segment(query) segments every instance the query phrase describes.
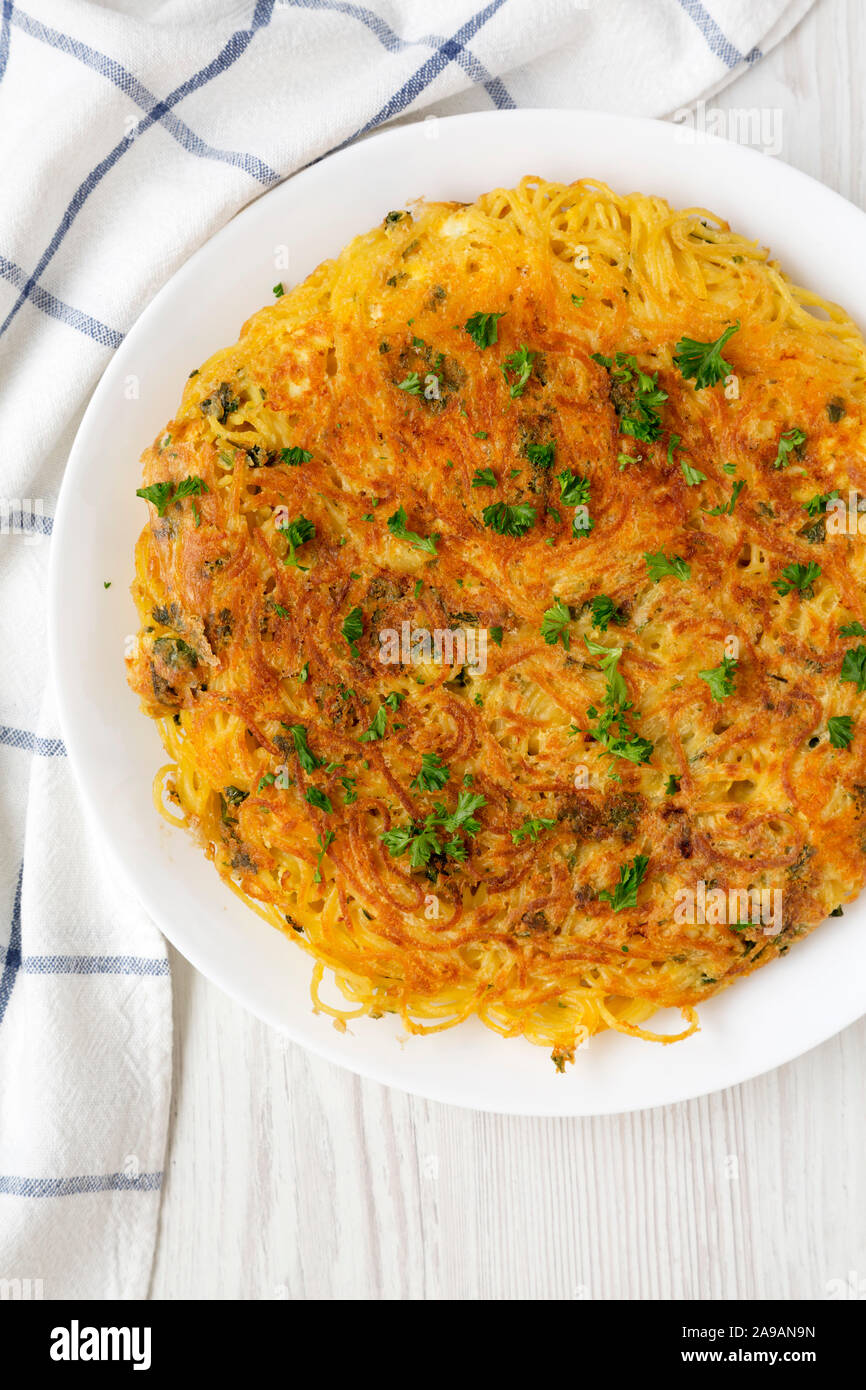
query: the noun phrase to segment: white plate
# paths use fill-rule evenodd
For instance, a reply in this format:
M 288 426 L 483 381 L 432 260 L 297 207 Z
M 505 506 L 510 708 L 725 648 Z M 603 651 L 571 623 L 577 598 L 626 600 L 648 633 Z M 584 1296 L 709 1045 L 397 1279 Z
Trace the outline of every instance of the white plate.
M 134 542 L 146 517 L 136 494 L 140 453 L 174 413 L 186 375 L 217 349 L 235 341 L 243 321 L 269 299 L 274 280 L 299 281 L 322 260 L 414 197 L 472 201 L 482 192 L 532 172 L 557 181 L 596 176 L 618 190 L 661 194 L 678 206 L 706 206 L 723 216 L 740 232 L 769 244 L 792 277 L 844 305 L 861 326 L 866 325 L 866 216 L 830 190 L 767 156 L 713 138 L 690 143 L 687 131 L 669 124 L 581 112 L 528 110 L 466 115 L 392 129 L 329 157 L 262 196 L 198 251 L 158 294 L 112 359 L 83 419 L 65 474 L 52 541 L 50 641 L 63 733 L 82 791 L 105 840 L 153 919 L 190 962 L 256 1014 L 323 1056 L 365 1075 L 433 1099 L 500 1112 L 542 1115 L 602 1114 L 678 1101 L 742 1081 L 799 1055 L 866 1013 L 866 898 L 779 959 L 701 1008 L 701 1033 L 670 1048 L 607 1034 L 593 1040 L 563 1076 L 556 1073 L 545 1050 L 497 1036 L 475 1021 L 434 1036 L 404 1039 L 395 1020 L 360 1021 L 341 1036 L 326 1017 L 311 1013 L 309 956 L 239 903 L 188 836 L 167 826 L 153 808 L 150 783 L 164 756 L 156 731 L 126 686 L 122 643 L 139 626 L 129 592 Z M 288 246 L 289 272 L 274 270 L 275 247 Z

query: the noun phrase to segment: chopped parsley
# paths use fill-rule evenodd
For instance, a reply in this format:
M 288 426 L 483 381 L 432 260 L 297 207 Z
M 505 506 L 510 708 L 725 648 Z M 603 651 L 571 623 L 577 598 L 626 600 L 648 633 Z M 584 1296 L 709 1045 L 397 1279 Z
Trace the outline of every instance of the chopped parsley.
M 319 883 L 322 881 L 321 868 L 322 859 L 335 839 L 335 833 L 329 829 L 323 836 L 319 835 L 316 837 L 320 852 L 317 859 L 316 869 L 313 876 L 314 882 Z
M 669 796 L 678 794 L 680 788 L 680 779 L 673 774 L 669 774 L 665 788 L 665 795 Z
M 840 681 L 856 683 L 858 693 L 866 692 L 866 646 L 860 644 L 857 648 L 849 650 L 844 656 L 840 674 Z
M 406 526 L 407 514 L 405 510 L 401 505 L 396 512 L 386 520 L 388 528 L 392 535 L 432 555 L 437 555 L 436 544 L 439 538 L 439 534 L 434 532 L 428 537 L 423 537 L 418 533 L 408 530 Z
M 675 555 L 669 558 L 661 551 L 655 554 L 644 553 L 644 558 L 646 563 L 649 576 L 655 583 L 668 576 L 676 577 L 685 582 L 691 578 L 691 570 L 689 565 L 682 557 Z
M 311 461 L 313 457 L 313 453 L 299 446 L 291 446 L 280 450 L 280 457 L 282 462 L 287 465 L 294 467 Z
M 209 492 L 209 488 L 202 478 L 196 475 L 190 475 L 176 483 L 172 480 L 155 483 L 143 488 L 136 490 L 136 496 L 148 501 L 155 506 L 160 517 L 164 516 L 166 509 L 171 503 L 180 501 L 187 497 Z
M 620 432 L 643 442 L 654 442 L 664 432 L 658 407 L 669 397 L 657 384 L 658 371 L 650 375 L 642 371 L 633 355 L 617 351 L 613 360 L 597 352 L 590 355 L 609 372 L 612 384 L 612 400 L 620 422 Z
M 307 803 L 318 808 L 327 814 L 333 813 L 333 806 L 328 796 L 316 787 L 308 787 L 305 794 L 305 799 Z
M 734 676 L 737 670 L 738 660 L 725 656 L 718 667 L 699 671 L 698 676 L 707 683 L 714 701 L 720 702 L 734 692 Z
M 570 642 L 569 624 L 571 620 L 570 609 L 558 598 L 554 598 L 554 605 L 546 610 L 543 615 L 540 631 L 545 642 L 549 645 L 555 645 L 561 640 L 565 650 L 569 650 Z
M 474 488 L 485 486 L 494 488 L 498 485 L 498 481 L 492 469 L 488 468 L 476 469 L 470 485 Z
M 344 789 L 345 796 L 344 799 L 347 806 L 355 803 L 358 799 L 358 794 L 355 789 L 357 778 L 346 775 L 339 777 L 340 782 Z
M 836 716 L 828 718 L 828 732 L 831 745 L 836 748 L 844 749 L 849 746 L 854 734 L 852 716 Z
M 806 502 L 802 504 L 809 517 L 815 517 L 826 513 L 829 502 L 841 498 L 838 489 L 825 494 L 816 494 Z
M 687 486 L 695 486 L 706 480 L 706 475 L 696 469 L 684 458 L 680 460 L 681 470 Z
M 309 568 L 299 564 L 295 556 L 296 548 L 314 538 L 316 533 L 315 524 L 303 516 L 299 516 L 281 529 L 286 538 L 288 545 L 288 553 L 284 558 L 283 563 L 288 566 L 293 566 L 305 572 Z
M 461 862 L 467 858 L 467 848 L 460 836 L 461 832 L 472 837 L 482 828 L 473 813 L 486 804 L 486 797 L 461 790 L 455 810 L 450 813 L 442 803 L 434 803 L 434 810 L 421 822 L 411 822 L 382 833 L 381 838 L 391 857 L 399 857 L 408 850 L 411 869 L 427 868 L 432 855 L 443 855 Z M 450 836 L 447 841 L 442 838 L 442 834 Z
M 352 657 L 357 659 L 359 655 L 357 643 L 363 632 L 363 616 L 361 608 L 356 606 L 349 613 L 344 620 L 341 629 L 341 633 L 349 645 Z
M 782 597 L 796 590 L 803 598 L 812 598 L 814 593 L 814 582 L 821 575 L 821 566 L 811 561 L 807 564 L 796 563 L 785 567 L 782 571 L 782 577 L 772 582 L 773 586 Z
M 303 770 L 308 773 L 314 771 L 323 764 L 310 750 L 305 725 L 286 725 L 293 738 L 294 746 Z
M 409 372 L 401 383 L 397 383 L 398 388 L 410 394 L 417 395 L 421 394 L 421 383 L 417 372 Z
M 508 504 L 499 502 L 485 507 L 482 512 L 482 519 L 485 526 L 500 535 L 520 537 L 534 526 L 536 515 L 535 508 L 526 503 Z
M 590 482 L 588 478 L 583 478 L 569 470 L 565 470 L 558 475 L 561 491 L 561 499 L 564 505 L 570 506 L 587 505 L 590 497 Z
M 800 429 L 796 427 L 781 434 L 776 457 L 773 463 L 774 469 L 782 469 L 788 466 L 791 461 L 789 455 L 793 452 L 797 457 L 801 457 L 801 452 L 808 436 Z
M 745 486 L 745 480 L 736 480 L 732 487 L 732 494 L 728 503 L 723 505 L 717 505 L 711 508 L 705 508 L 703 509 L 707 514 L 715 516 L 728 515 L 732 515 L 739 496 Z
M 283 296 L 285 292 L 284 286 L 282 282 L 278 282 L 272 287 L 272 292 L 277 299 Z
M 554 463 L 556 448 L 556 442 L 552 440 L 544 444 L 528 443 L 525 449 L 526 458 L 537 468 L 549 468 Z
M 489 634 L 491 639 L 496 645 L 501 647 L 503 638 L 503 630 L 502 626 L 494 626 L 489 629 Z
M 636 907 L 638 889 L 644 878 L 650 857 L 637 854 L 629 865 L 621 865 L 619 869 L 619 880 L 612 892 L 605 890 L 599 891 L 598 898 L 609 903 L 613 911 Z
M 526 388 L 532 372 L 532 365 L 537 354 L 529 350 L 526 344 L 522 345 L 505 359 L 501 369 L 509 388 L 509 394 L 512 399 L 522 396 Z M 513 381 L 508 380 L 510 375 L 514 377 Z
M 839 628 L 839 635 L 843 637 L 866 636 L 866 628 L 858 621 L 853 621 L 852 623 L 844 625 Z
M 468 319 L 464 326 L 465 331 L 472 339 L 478 348 L 483 349 L 495 344 L 498 339 L 498 321 L 506 314 L 502 313 L 489 313 L 477 312 Z
M 733 369 L 730 363 L 724 360 L 721 354 L 723 348 L 740 326 L 739 321 L 726 329 L 719 338 L 712 342 L 702 342 L 686 337 L 681 338 L 676 345 L 676 352 L 673 359 L 684 379 L 694 378 L 696 390 L 707 388 L 723 380 Z
M 363 743 L 377 741 L 382 739 L 387 731 L 387 718 L 385 704 L 379 706 L 376 714 L 367 730 L 359 736 L 359 741 Z
M 525 820 L 521 826 L 511 832 L 512 840 L 515 845 L 519 845 L 527 837 L 535 844 L 541 831 L 552 828 L 556 823 L 555 818 L 530 818 Z
M 434 753 L 423 753 L 421 763 L 421 768 L 410 784 L 411 789 L 421 792 L 438 791 L 446 784 L 450 776 L 450 771 L 442 762 L 438 754 Z
M 622 655 L 622 648 L 608 648 L 584 636 L 584 640 L 590 652 L 599 658 L 599 664 L 606 677 L 606 688 L 603 713 L 599 714 L 595 707 L 590 707 L 587 712 L 589 718 L 597 720 L 596 726 L 591 728 L 592 735 L 603 747 L 606 753 L 640 765 L 647 762 L 653 751 L 654 744 L 640 736 L 631 728 L 627 717 L 628 711 L 633 708 L 632 702 L 628 701 L 625 681 L 618 669 L 618 663 Z
M 609 596 L 600 594 L 593 597 L 590 606 L 593 625 L 602 631 L 606 631 L 611 621 L 616 625 L 623 625 L 628 619 Z

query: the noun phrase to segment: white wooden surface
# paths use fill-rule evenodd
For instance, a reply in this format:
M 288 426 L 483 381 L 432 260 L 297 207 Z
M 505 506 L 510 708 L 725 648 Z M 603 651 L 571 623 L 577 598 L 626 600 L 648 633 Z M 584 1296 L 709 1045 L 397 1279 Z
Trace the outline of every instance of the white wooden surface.
M 249 1016 L 172 952 L 176 1038 L 174 1102 L 152 1294 L 154 1298 L 339 1299 L 825 1298 L 829 1280 L 866 1279 L 866 1019 L 795 1063 L 753 1082 L 702 1100 L 628 1117 L 556 1121 L 478 1115 L 412 1098 L 359 1079 L 308 1055 Z M 711 103 L 721 108 L 782 108 L 784 158 L 866 207 L 866 4 L 861 0 L 821 0 L 785 43 Z

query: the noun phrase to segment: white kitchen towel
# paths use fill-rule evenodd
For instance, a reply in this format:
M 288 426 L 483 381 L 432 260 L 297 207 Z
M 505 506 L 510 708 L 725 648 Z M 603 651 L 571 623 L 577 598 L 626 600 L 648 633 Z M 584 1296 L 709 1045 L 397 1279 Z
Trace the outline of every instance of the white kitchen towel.
M 663 116 L 714 92 L 784 36 L 810 7 L 804 0 L 415 0 L 46 0 L 0 0 L 0 417 L 0 652 L 0 1286 L 11 1296 L 141 1297 L 147 1292 L 157 1222 L 170 1090 L 170 983 L 164 942 L 107 866 L 86 824 L 69 771 L 47 684 L 44 597 L 53 510 L 74 430 L 100 374 L 145 304 L 189 254 L 245 204 L 301 166 L 393 119 L 515 105 L 581 107 Z

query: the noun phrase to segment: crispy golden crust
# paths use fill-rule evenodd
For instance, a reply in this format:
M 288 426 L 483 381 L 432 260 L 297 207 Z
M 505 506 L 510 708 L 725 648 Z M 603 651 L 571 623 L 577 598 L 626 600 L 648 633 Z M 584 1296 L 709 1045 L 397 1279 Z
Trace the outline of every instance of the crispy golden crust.
M 398 1011 L 416 1032 L 478 1014 L 493 1027 L 552 1045 L 559 1059 L 599 1027 L 633 1030 L 660 1004 L 687 1008 L 777 954 L 863 885 L 866 733 L 856 681 L 840 679 L 844 654 L 859 645 L 838 628 L 865 617 L 861 536 L 831 533 L 817 495 L 865 488 L 863 341 L 845 314 L 790 284 L 765 253 L 709 214 L 583 182 L 567 187 L 532 179 L 466 206 L 430 204 L 386 221 L 246 323 L 237 345 L 216 354 L 188 381 L 178 415 L 144 457 L 145 484 L 199 477 L 207 491 L 153 508 L 138 546 L 135 595 L 144 628 L 129 676 L 172 755 L 171 796 L 226 878 L 315 955 L 317 980 L 331 966 L 355 1013 Z M 681 919 L 675 906 L 701 882 L 720 889 L 781 891 L 781 932 Z M 488 633 L 487 669 L 381 659 L 402 624 L 434 633 L 466 629 Z M 738 322 L 722 353 L 736 381 L 686 379 L 673 359 L 682 336 L 709 343 Z M 602 899 L 637 855 L 648 859 L 633 907 Z M 646 380 L 656 375 L 656 439 L 629 434 Z M 497 534 L 494 504 L 533 509 L 524 535 Z M 464 326 L 477 312 L 500 314 L 495 341 L 481 347 Z M 774 588 L 788 565 L 821 566 L 804 591 Z M 450 772 L 442 787 L 412 785 L 429 753 Z M 828 718 L 853 718 L 848 747 L 831 746 Z M 315 524 L 315 536 L 289 545 L 284 526 L 300 517 Z M 653 581 L 646 555 L 679 559 L 677 572 Z M 728 656 L 731 693 L 698 674 L 722 667 Z M 610 598 L 617 616 L 602 628 L 590 601 Z M 620 722 L 603 735 L 611 697 Z M 341 627 L 359 609 L 362 635 Z

